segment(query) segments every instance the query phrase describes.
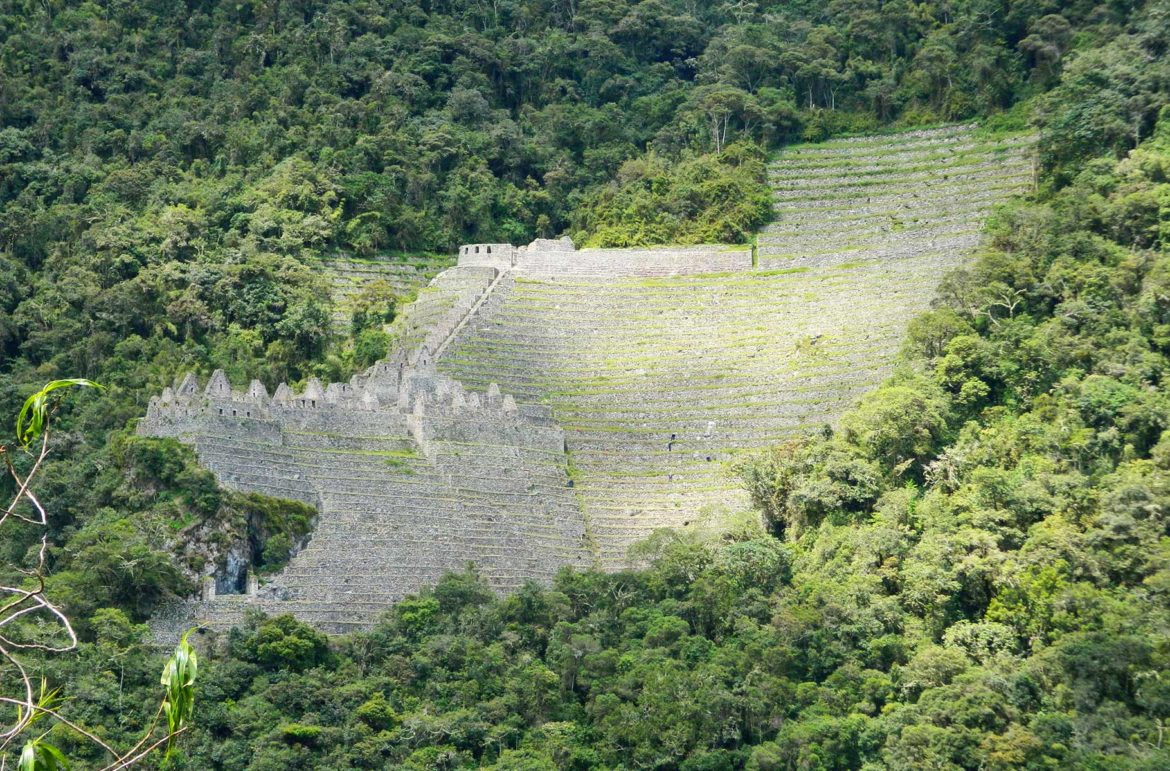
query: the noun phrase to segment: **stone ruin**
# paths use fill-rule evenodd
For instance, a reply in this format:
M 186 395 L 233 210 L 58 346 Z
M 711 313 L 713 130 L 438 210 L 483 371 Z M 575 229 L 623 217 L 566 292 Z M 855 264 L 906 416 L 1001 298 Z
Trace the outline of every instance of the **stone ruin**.
M 262 585 L 253 575 L 207 575 L 199 599 L 178 602 L 157 615 L 155 629 L 166 640 L 193 623 L 223 629 L 239 622 L 249 607 L 272 613 L 290 612 L 324 630 L 338 633 L 366 627 L 397 599 L 435 583 L 443 573 L 473 564 L 495 589 L 506 592 L 531 579 L 548 581 L 561 566 L 587 567 L 596 564 L 596 553 L 587 540 L 584 516 L 568 475 L 565 436 L 546 406 L 518 402 L 491 383 L 480 393 L 436 371 L 435 361 L 481 307 L 505 273 L 524 272 L 588 276 L 639 272 L 653 277 L 752 265 L 750 249 L 695 247 L 671 250 L 576 249 L 568 238 L 515 247 L 506 243 L 461 246 L 457 266 L 441 274 L 397 322 L 399 345 L 394 354 L 346 383 L 323 384 L 314 377 L 298 393 L 282 382 L 271 395 L 258 379 L 237 390 L 219 369 L 203 385 L 193 372 L 151 400 L 137 430 L 142 436 L 173 437 L 193 446 L 200 460 L 225 487 L 299 501 L 315 506 L 320 514 L 312 536 L 281 573 Z M 243 594 L 222 590 L 241 585 Z M 229 568 L 246 569 L 237 559 Z
M 345 383 L 307 382 L 299 393 L 281 383 L 271 395 L 258 380 L 237 391 L 218 370 L 204 385 L 192 374 L 151 400 L 139 434 L 172 437 L 193 445 L 201 461 L 227 487 L 307 502 L 320 512 L 310 540 L 271 581 L 258 582 L 237 562 L 206 578 L 201 598 L 178 602 L 153 620 L 160 640 L 196 623 L 222 629 L 238 623 L 246 609 L 292 613 L 330 633 L 366 628 L 392 603 L 471 563 L 497 591 L 509 591 L 527 580 L 548 581 L 561 566 L 622 568 L 627 547 L 659 527 L 683 527 L 747 510 L 746 495 L 721 464 L 737 452 L 755 449 L 825 424 L 888 374 L 908 320 L 928 305 L 942 272 L 966 259 L 989 207 L 1030 184 L 1025 140 L 997 144 L 959 128 L 801 148 L 771 170 L 779 219 L 760 234 L 758 247 L 696 246 L 643 249 L 576 249 L 570 239 L 539 239 L 527 245 L 471 244 L 460 247 L 456 266 L 440 273 L 394 323 L 394 355 Z
M 458 266 L 462 268 L 481 267 L 538 275 L 567 276 L 667 276 L 749 270 L 753 267 L 751 246 L 704 245 L 661 248 L 576 248 L 569 236 L 558 239 L 537 239 L 525 246 L 518 247 L 508 244 L 471 244 L 460 247 L 458 254 Z
M 291 613 L 331 633 L 366 627 L 393 602 L 436 581 L 446 571 L 463 569 L 469 561 L 500 591 L 515 589 L 528 579 L 549 580 L 561 565 L 589 566 L 583 523 L 566 471 L 564 435 L 540 406 L 518 407 L 514 399 L 493 387 L 484 393 L 468 392 L 459 383 L 436 372 L 425 345 L 410 361 L 400 353 L 344 383 L 323 384 L 312 378 L 298 394 L 282 382 L 271 396 L 258 380 L 236 391 L 218 369 L 203 386 L 192 373 L 151 401 L 137 432 L 143 436 L 174 437 L 194 446 L 200 460 L 226 487 L 305 502 L 319 509 L 318 521 L 310 540 L 281 574 L 262 586 L 251 576 L 207 576 L 200 599 L 176 603 L 158 615 L 155 632 L 167 640 L 194 622 L 222 628 L 238 623 L 247 608 Z M 245 585 L 244 594 L 224 594 L 216 588 Z

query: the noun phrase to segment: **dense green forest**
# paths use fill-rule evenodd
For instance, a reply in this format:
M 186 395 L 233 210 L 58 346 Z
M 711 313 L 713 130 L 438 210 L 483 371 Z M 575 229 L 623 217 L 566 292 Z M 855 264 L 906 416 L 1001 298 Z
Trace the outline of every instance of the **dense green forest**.
M 1170 339 L 1170 5 L 1165 2 L 704 2 L 600 0 L 549 2 L 24 2 L 0 1 L 0 416 L 52 377 L 87 376 L 108 388 L 71 396 L 53 420 L 53 454 L 38 491 L 52 524 L 49 587 L 76 619 L 83 650 L 39 663 L 73 718 L 113 741 L 134 735 L 155 703 L 160 659 L 147 648 L 145 621 L 159 599 L 189 591 L 208 542 L 247 532 L 258 568 L 277 570 L 309 522 L 304 507 L 221 491 L 185 448 L 129 435 L 146 399 L 183 370 L 222 367 L 235 379 L 344 378 L 370 356 L 331 331 L 328 292 L 313 262 L 325 251 L 383 257 L 448 250 L 462 242 L 570 234 L 583 243 L 744 242 L 767 217 L 763 159 L 786 144 L 850 132 L 969 119 L 1041 131 L 1042 186 L 1037 198 L 998 213 L 977 263 L 946 280 L 938 308 L 913 324 L 899 373 L 830 430 L 737 464 L 767 525 L 713 541 L 665 532 L 643 547 L 651 569 L 614 575 L 564 573 L 555 585 L 497 599 L 468 573 L 398 606 L 374 632 L 331 641 L 289 618 L 255 620 L 200 670 L 196 728 L 183 739 L 175 768 L 662 768 L 1163 768 L 1170 764 L 1170 439 L 1165 385 Z M 31 559 L 32 532 L 9 521 L 0 541 L 6 583 Z M 52 736 L 81 766 L 98 760 L 95 748 L 60 726 Z

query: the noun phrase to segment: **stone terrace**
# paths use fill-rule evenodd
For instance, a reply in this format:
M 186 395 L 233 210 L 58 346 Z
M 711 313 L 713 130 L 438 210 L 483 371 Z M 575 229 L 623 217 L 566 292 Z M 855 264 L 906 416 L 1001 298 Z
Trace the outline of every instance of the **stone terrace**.
M 626 548 L 658 527 L 686 525 L 700 518 L 745 508 L 747 502 L 723 464 L 737 451 L 757 448 L 833 420 L 849 403 L 887 374 L 909 318 L 926 307 L 945 264 L 940 258 L 927 257 L 784 272 L 749 272 L 708 277 L 597 279 L 510 276 L 502 282 L 489 302 L 438 362 L 440 370 L 475 390 L 495 381 L 519 400 L 548 405 L 563 428 L 589 532 L 604 565 L 615 568 L 624 564 Z
M 343 334 L 350 328 L 353 311 L 353 300 L 364 288 L 376 281 L 384 281 L 393 288 L 399 297 L 413 297 L 417 291 L 428 284 L 439 272 L 452 264 L 451 259 L 433 258 L 395 258 L 391 259 L 361 258 L 344 255 L 337 255 L 321 258 L 317 267 L 330 281 L 334 328 Z
M 726 468 L 731 457 L 829 423 L 889 372 L 909 320 L 929 305 L 942 275 L 969 257 L 990 207 L 1032 186 L 1029 137 L 988 138 L 965 126 L 839 141 L 790 149 L 770 167 L 779 219 L 759 236 L 759 249 L 719 246 L 576 250 L 569 239 L 463 246 L 456 266 L 438 275 L 395 322 L 396 355 L 345 385 L 309 383 L 300 395 L 282 386 L 270 401 L 259 383 L 239 394 L 218 376 L 201 395 L 191 379 L 155 400 L 139 431 L 194 443 L 203 462 L 229 486 L 309 501 L 321 511 L 314 537 L 283 573 L 250 595 L 221 596 L 184 604 L 159 625 L 201 618 L 221 627 L 236 622 L 246 607 L 292 612 L 330 632 L 359 628 L 403 594 L 434 582 L 441 572 L 474 561 L 495 588 L 506 590 L 529 578 L 546 581 L 560 565 L 624 567 L 629 546 L 659 527 L 719 521 L 747 507 L 746 497 Z
M 562 565 L 592 565 L 581 515 L 567 476 L 563 433 L 540 408 L 521 412 L 513 399 L 492 386 L 481 396 L 438 374 L 421 355 L 413 364 L 383 362 L 347 384 L 322 385 L 313 379 L 299 395 L 282 385 L 271 399 L 258 381 L 245 392 L 232 391 L 221 371 L 214 374 L 203 390 L 193 376 L 153 400 L 138 430 L 142 435 L 175 437 L 194 445 L 201 462 L 227 487 L 304 501 L 317 507 L 320 515 L 310 541 L 272 581 L 243 595 L 216 595 L 208 579 L 202 600 L 176 603 L 156 624 L 156 634 L 165 641 L 193 623 L 223 629 L 239 622 L 248 607 L 272 613 L 292 613 L 329 633 L 367 627 L 395 601 L 472 562 L 495 589 L 506 592 L 531 579 L 548 581 Z
M 837 264 L 842 261 L 899 259 L 905 257 L 940 257 L 952 261 L 971 251 L 977 244 L 982 223 L 996 202 L 1031 189 L 1033 177 L 1032 137 L 984 137 L 962 126 L 896 135 L 845 139 L 788 149 L 769 169 L 777 220 L 758 236 L 758 264 L 763 269 Z
M 659 527 L 679 527 L 746 508 L 748 502 L 724 463 L 737 452 L 758 448 L 833 421 L 856 398 L 887 375 L 909 319 L 928 307 L 940 277 L 970 254 L 990 206 L 1031 185 L 1028 139 L 983 140 L 965 126 L 886 137 L 844 140 L 787 151 L 771 168 L 780 220 L 761 235 L 757 270 L 735 249 L 580 250 L 559 242 L 540 242 L 517 251 L 494 291 L 437 360 L 440 369 L 475 390 L 495 381 L 520 401 L 548 405 L 563 428 L 590 539 L 607 568 L 625 565 L 627 547 Z

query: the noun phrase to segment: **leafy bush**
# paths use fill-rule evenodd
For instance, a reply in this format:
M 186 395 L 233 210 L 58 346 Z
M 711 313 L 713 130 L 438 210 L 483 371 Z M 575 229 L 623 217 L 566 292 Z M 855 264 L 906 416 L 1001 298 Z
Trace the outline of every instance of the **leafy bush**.
M 771 216 L 771 194 L 767 184 L 763 151 L 757 145 L 735 144 L 716 154 L 703 155 L 677 162 L 652 153 L 623 163 L 614 183 L 586 197 L 575 212 L 572 228 L 579 243 L 585 246 L 625 247 L 667 243 L 688 244 L 721 243 L 746 243 Z
M 270 670 L 286 669 L 296 672 L 324 663 L 327 659 L 329 652 L 326 636 L 286 613 L 271 619 L 259 621 L 237 646 L 244 658 Z

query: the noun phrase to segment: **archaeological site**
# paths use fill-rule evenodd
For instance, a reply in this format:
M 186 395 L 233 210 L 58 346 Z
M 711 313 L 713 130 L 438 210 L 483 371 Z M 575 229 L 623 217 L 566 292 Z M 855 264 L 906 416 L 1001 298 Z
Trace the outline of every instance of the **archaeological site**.
M 628 548 L 660 527 L 718 527 L 749 510 L 747 497 L 726 467 L 734 455 L 825 426 L 890 372 L 908 321 L 931 304 L 941 276 L 977 251 L 983 222 L 992 207 L 1034 185 L 1031 137 L 989 138 L 970 125 L 837 141 L 786 149 L 770 166 L 776 217 L 752 245 L 579 250 L 567 239 L 462 246 L 455 265 L 435 275 L 396 267 L 395 281 L 430 281 L 394 324 L 396 347 L 391 356 L 345 384 L 310 381 L 299 389 L 228 382 L 222 372 L 187 375 L 151 401 L 138 433 L 176 438 L 195 447 L 200 460 L 227 487 L 307 502 L 319 511 L 315 530 L 284 571 L 262 584 L 250 577 L 239 594 L 216 591 L 215 576 L 205 579 L 202 597 L 178 603 L 155 620 L 161 635 L 194 622 L 221 630 L 238 622 L 248 608 L 293 614 L 329 633 L 365 628 L 393 602 L 470 563 L 502 592 L 532 580 L 546 582 L 563 566 L 618 570 L 629 564 Z M 337 285 L 343 293 L 385 274 L 376 266 L 347 263 Z

